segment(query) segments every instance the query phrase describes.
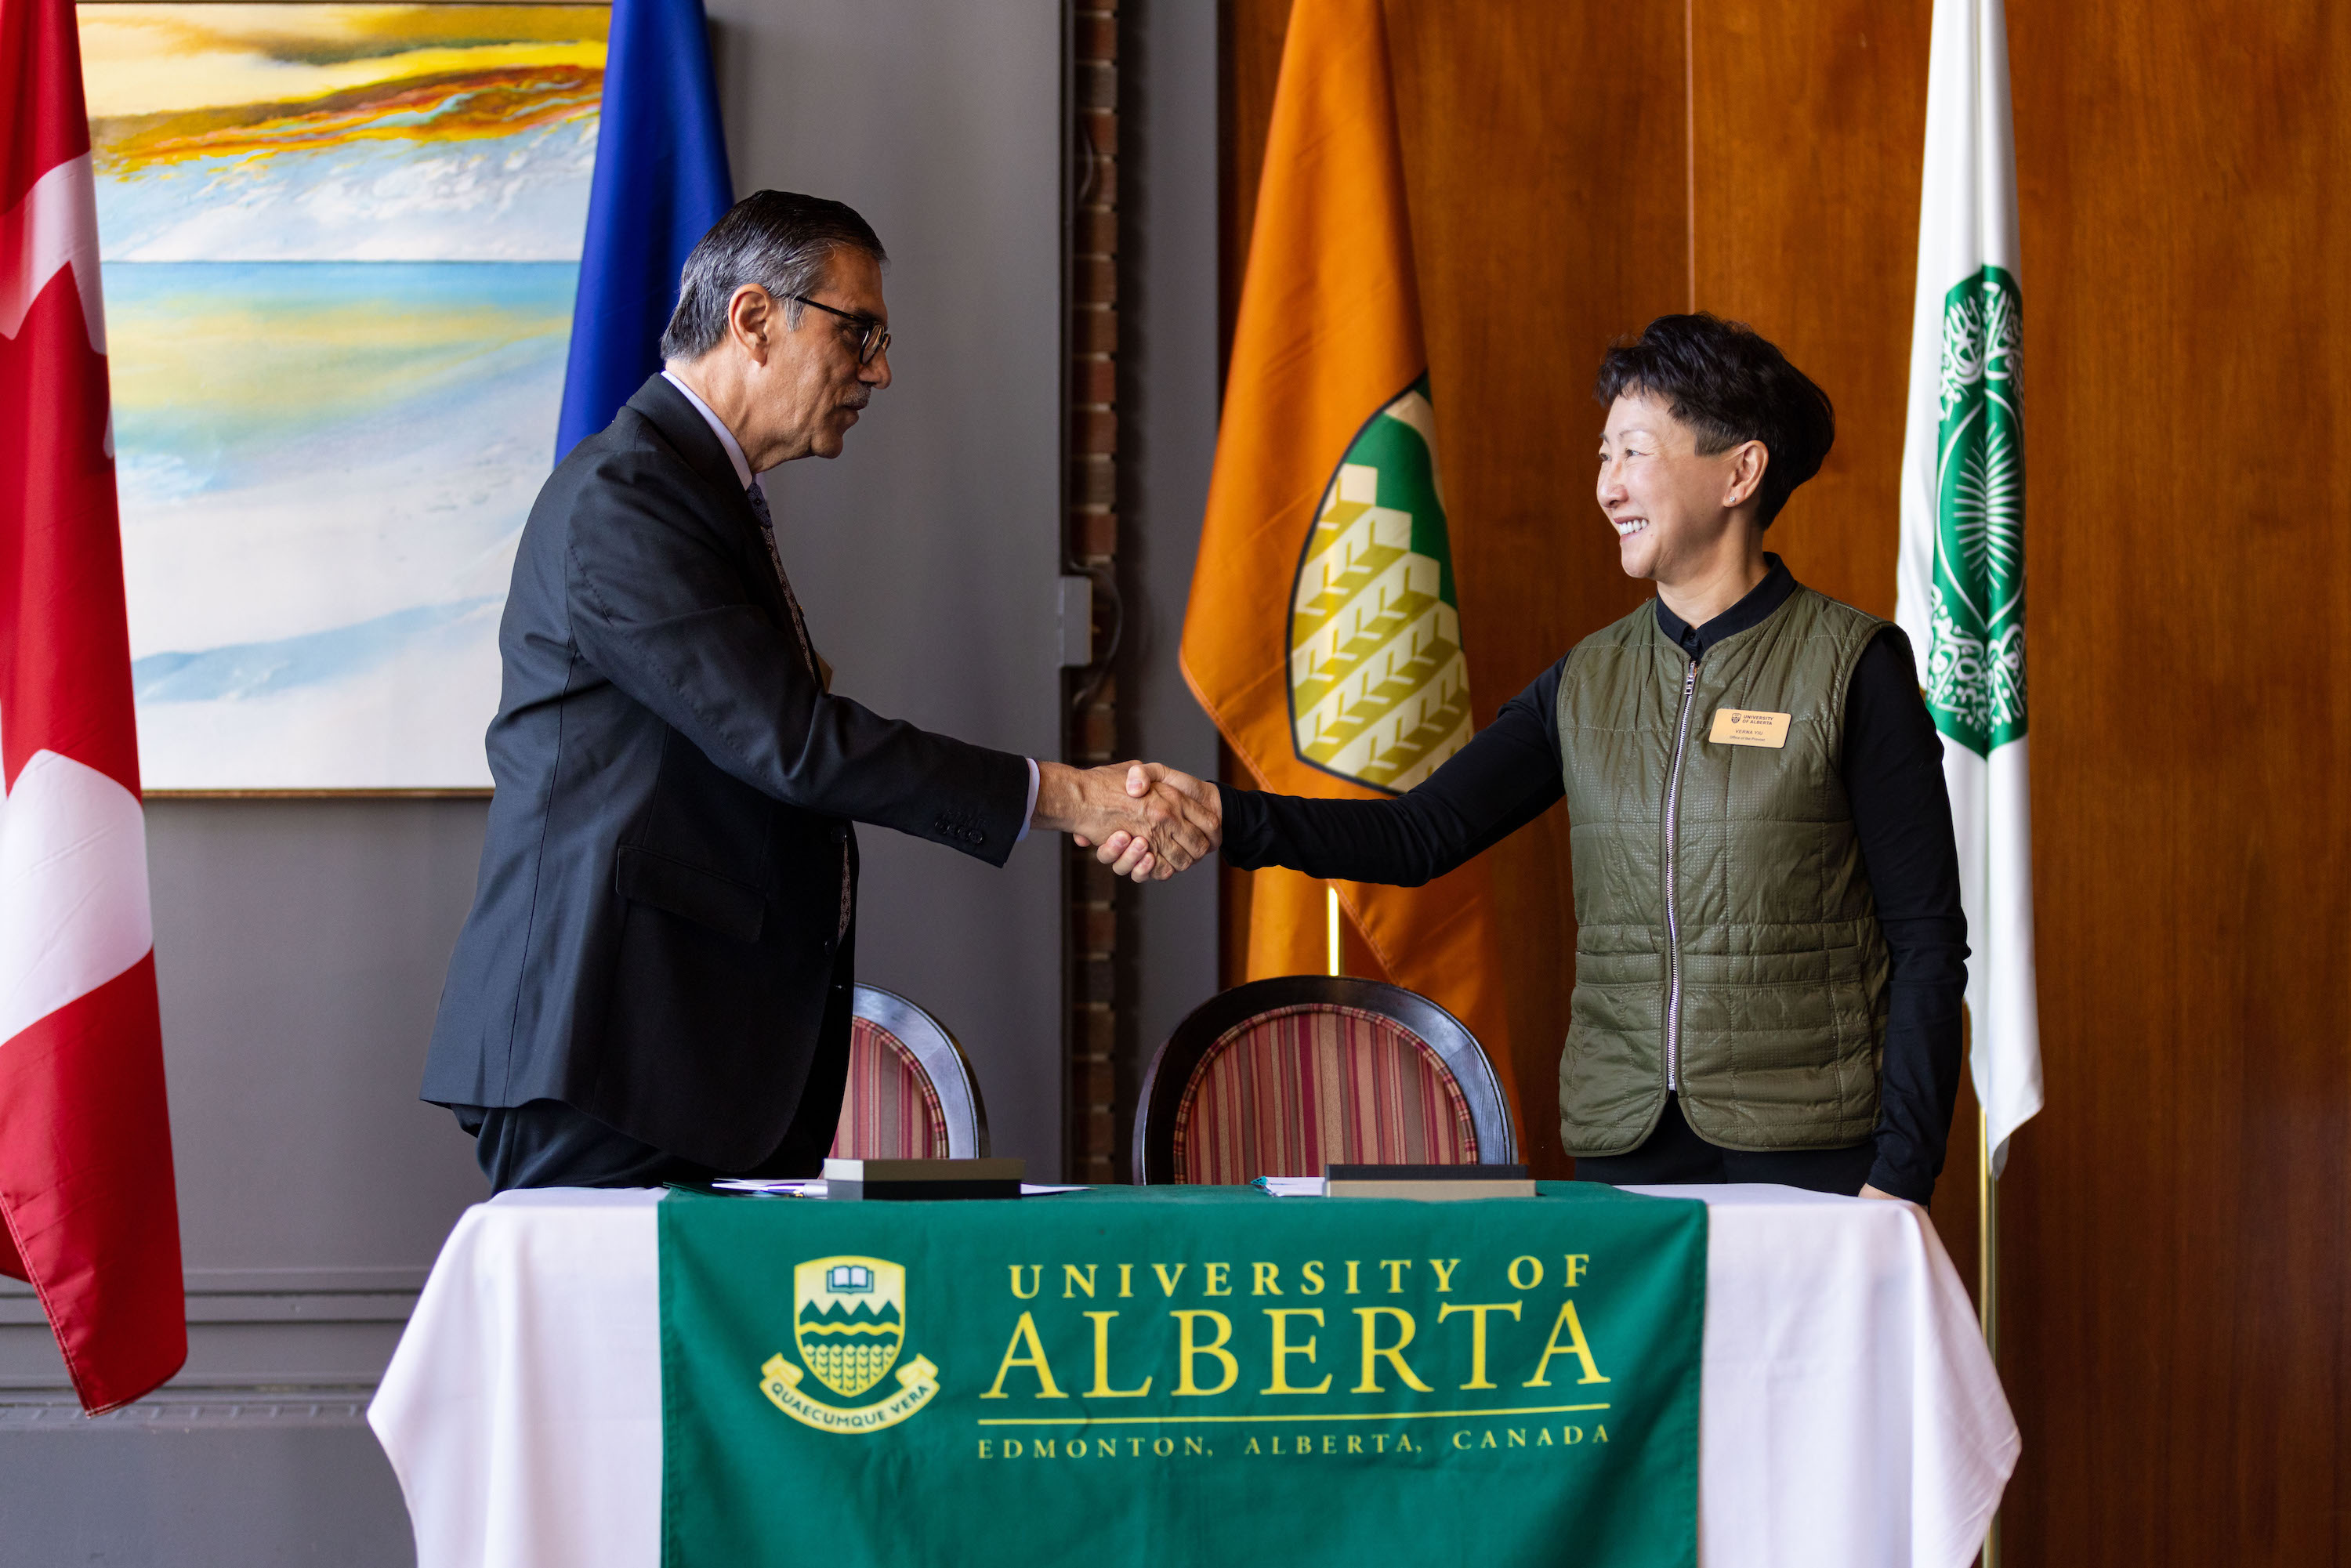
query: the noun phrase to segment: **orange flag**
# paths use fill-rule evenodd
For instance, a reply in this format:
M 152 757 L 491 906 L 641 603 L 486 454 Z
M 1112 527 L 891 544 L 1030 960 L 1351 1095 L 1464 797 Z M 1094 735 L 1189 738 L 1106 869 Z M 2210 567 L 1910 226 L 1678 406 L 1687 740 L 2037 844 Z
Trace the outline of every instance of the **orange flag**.
M 1381 0 L 1298 0 L 1289 24 L 1228 373 L 1219 442 L 1182 644 L 1182 665 L 1195 694 L 1263 788 L 1290 794 L 1366 800 L 1411 789 L 1468 740 L 1472 725 L 1395 112 Z M 1337 883 L 1342 904 L 1389 980 L 1438 1001 L 1478 1035 L 1516 1105 L 1487 870 L 1476 862 L 1421 889 Z M 1248 977 L 1323 972 L 1326 884 L 1278 868 L 1254 873 Z

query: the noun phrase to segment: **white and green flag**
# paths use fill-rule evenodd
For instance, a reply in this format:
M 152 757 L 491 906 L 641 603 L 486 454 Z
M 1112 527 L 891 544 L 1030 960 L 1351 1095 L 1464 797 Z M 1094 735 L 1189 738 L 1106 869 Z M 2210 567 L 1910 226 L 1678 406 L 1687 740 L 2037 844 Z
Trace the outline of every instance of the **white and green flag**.
M 2021 297 L 2014 153 L 2002 0 L 1935 0 L 1917 273 L 1901 504 L 1897 618 L 1920 657 L 1927 705 L 1944 740 L 1945 772 L 1955 819 L 1970 955 L 1967 998 L 1972 1024 L 1971 1078 L 1987 1118 L 1994 1174 L 2004 1166 L 2009 1135 L 2043 1105 L 2035 976 L 2028 765 Z

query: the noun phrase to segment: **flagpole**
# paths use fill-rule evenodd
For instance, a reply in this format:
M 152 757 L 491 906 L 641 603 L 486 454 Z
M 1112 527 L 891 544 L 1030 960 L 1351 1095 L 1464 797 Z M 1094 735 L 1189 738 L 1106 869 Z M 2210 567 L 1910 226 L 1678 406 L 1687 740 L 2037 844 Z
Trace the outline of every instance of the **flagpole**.
M 1992 1152 L 1988 1113 L 1979 1106 L 1979 1249 L 1978 1270 L 1980 1324 L 1989 1354 L 1998 1367 L 1998 1255 L 1997 1179 L 1992 1171 Z M 1981 1568 L 1999 1568 L 1999 1515 L 1996 1510 L 1990 1523 L 1980 1558 Z
M 1342 956 L 1342 921 L 1340 899 L 1335 884 L 1326 886 L 1326 936 L 1327 972 L 1330 977 L 1338 977 L 1343 974 Z

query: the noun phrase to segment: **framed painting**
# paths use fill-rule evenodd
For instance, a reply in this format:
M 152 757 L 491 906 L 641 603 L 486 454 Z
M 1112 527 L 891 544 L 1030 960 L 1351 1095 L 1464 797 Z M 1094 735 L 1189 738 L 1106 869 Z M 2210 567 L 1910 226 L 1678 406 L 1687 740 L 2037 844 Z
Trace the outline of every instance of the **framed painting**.
M 488 787 L 482 734 L 498 702 L 497 627 L 520 527 L 551 463 L 597 129 L 610 7 L 586 5 L 297 4 L 92 3 L 78 7 L 91 123 L 141 770 L 150 792 L 442 791 Z

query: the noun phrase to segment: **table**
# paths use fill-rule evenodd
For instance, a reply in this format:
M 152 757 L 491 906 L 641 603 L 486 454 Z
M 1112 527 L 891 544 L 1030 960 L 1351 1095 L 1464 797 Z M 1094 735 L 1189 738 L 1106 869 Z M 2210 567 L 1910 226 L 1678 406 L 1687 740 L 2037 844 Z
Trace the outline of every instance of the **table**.
M 1774 1565 L 1959 1568 L 1972 1557 L 2019 1454 L 2019 1437 L 1965 1293 L 1924 1211 L 1907 1204 L 1843 1198 L 1761 1186 L 1636 1188 L 1708 1203 L 1710 1217 L 1699 1460 L 1700 1560 L 1710 1568 Z M 410 1507 L 421 1568 L 658 1568 L 661 1539 L 662 1421 L 655 1190 L 512 1192 L 466 1211 L 446 1242 L 369 1414 Z

